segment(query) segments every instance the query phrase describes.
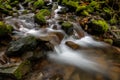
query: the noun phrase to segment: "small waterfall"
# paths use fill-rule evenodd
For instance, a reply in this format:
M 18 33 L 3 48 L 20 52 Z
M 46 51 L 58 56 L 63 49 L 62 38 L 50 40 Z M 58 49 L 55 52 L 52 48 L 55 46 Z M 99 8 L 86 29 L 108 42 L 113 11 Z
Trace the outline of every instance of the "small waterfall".
M 74 38 L 70 36 L 66 38 L 63 39 L 60 45 L 56 46 L 55 46 L 54 50 L 55 51 L 48 54 L 48 58 L 54 61 L 59 62 L 63 64 L 71 65 L 83 70 L 85 70 L 102 73 L 104 74 L 106 73 L 103 68 L 100 64 L 93 60 L 92 61 L 92 57 L 88 58 L 86 54 L 85 56 L 86 51 L 78 50 L 73 50 L 69 48 L 69 47 L 65 45 L 65 42 L 69 40 L 83 47 L 104 47 L 105 45 L 104 43 L 96 41 L 90 36 L 82 30 L 82 29 L 78 23 L 72 22 L 71 23 L 73 24 L 76 35 L 80 36 L 79 37 L 79 39 L 74 39 Z M 34 14 L 32 13 L 25 15 L 21 15 L 17 18 L 6 18 L 6 23 L 10 24 L 14 27 L 15 31 L 13 33 L 16 35 L 21 37 L 31 35 L 37 37 L 49 35 L 50 32 L 63 32 L 60 28 L 59 24 L 58 23 L 60 15 L 56 13 L 62 8 L 57 3 L 53 3 L 53 6 L 51 14 L 52 18 L 48 20 L 49 26 L 49 28 L 41 28 L 37 29 L 33 18 Z M 24 7 L 20 4 L 19 3 L 20 9 L 20 15 L 23 10 L 24 12 Z M 57 30 L 53 29 L 52 29 L 54 25 L 57 25 Z M 52 0 L 49 1 L 52 2 Z

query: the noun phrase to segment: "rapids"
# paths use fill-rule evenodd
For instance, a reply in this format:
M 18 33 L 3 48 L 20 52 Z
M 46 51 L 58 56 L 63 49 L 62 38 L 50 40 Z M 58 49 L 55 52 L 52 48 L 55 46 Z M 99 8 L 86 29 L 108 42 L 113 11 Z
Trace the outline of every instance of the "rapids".
M 81 46 L 82 47 L 88 48 L 92 48 L 94 53 L 97 47 L 98 48 L 103 48 L 107 46 L 105 43 L 94 40 L 90 35 L 83 31 L 80 25 L 79 26 L 77 22 L 70 22 L 73 24 L 74 28 L 74 36 L 77 36 L 77 39 L 72 36 L 69 36 L 63 31 L 58 23 L 60 16 L 61 15 L 57 14 L 59 10 L 60 11 L 62 7 L 63 6 L 59 6 L 57 3 L 53 3 L 53 6 L 51 14 L 51 18 L 47 20 L 48 24 L 48 27 L 46 28 L 39 28 L 37 24 L 35 23 L 33 18 L 34 14 L 32 13 L 27 14 L 25 15 L 21 15 L 21 12 L 24 11 L 24 7 L 20 4 L 19 3 L 20 8 L 19 12 L 20 16 L 18 17 L 13 18 L 11 17 L 7 17 L 5 18 L 5 22 L 12 25 L 14 27 L 14 31 L 13 32 L 14 36 L 20 37 L 24 37 L 30 35 L 37 37 L 49 35 L 50 32 L 61 32 L 65 35 L 64 38 L 59 45 L 55 45 L 54 50 L 53 52 L 48 52 L 48 56 L 47 54 L 48 59 L 52 61 L 52 62 L 56 62 L 57 64 L 66 65 L 70 65 L 76 68 L 77 71 L 82 70 L 89 73 L 89 72 L 98 73 L 99 73 L 107 77 L 108 74 L 107 70 L 97 61 L 96 62 L 95 56 L 89 56 L 88 58 L 88 54 L 92 53 L 83 49 L 85 50 L 74 50 L 65 45 L 66 40 L 67 41 L 71 41 Z M 57 25 L 57 29 L 56 30 L 54 29 L 53 28 L 54 25 Z M 105 80 L 109 80 L 110 79 L 106 78 Z M 50 0 L 51 4 L 53 2 Z M 83 80 L 85 80 L 84 78 Z

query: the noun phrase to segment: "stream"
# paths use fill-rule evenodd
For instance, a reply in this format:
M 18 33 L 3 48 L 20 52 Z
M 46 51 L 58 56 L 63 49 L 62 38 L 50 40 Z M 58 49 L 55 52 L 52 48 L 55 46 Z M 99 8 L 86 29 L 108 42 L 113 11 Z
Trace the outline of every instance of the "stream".
M 23 80 L 120 80 L 120 71 L 118 67 L 120 67 L 120 66 L 115 67 L 117 66 L 112 65 L 112 61 L 108 58 L 109 59 L 106 58 L 107 54 L 111 54 L 115 52 L 111 51 L 109 51 L 113 49 L 111 46 L 103 42 L 98 41 L 93 38 L 93 37 L 83 30 L 76 20 L 74 21 L 69 20 L 69 18 L 68 19 L 69 14 L 66 14 L 66 17 L 58 13 L 61 9 L 65 7 L 59 5 L 55 2 L 54 1 L 51 13 L 51 17 L 47 19 L 47 27 L 43 28 L 39 28 L 39 25 L 34 22 L 34 18 L 32 17 L 36 14 L 32 13 L 26 14 L 24 15 L 20 13 L 25 10 L 23 6 L 20 3 L 19 6 L 20 8 L 18 17 L 6 17 L 4 21 L 8 24 L 12 25 L 14 27 L 13 36 L 15 39 L 27 37 L 25 36 L 33 36 L 37 38 L 41 37 L 52 36 L 49 34 L 54 33 L 60 33 L 64 36 L 62 40 L 59 40 L 60 38 L 59 39 L 55 37 L 53 40 L 51 38 L 50 41 L 54 46 L 54 47 L 53 51 L 51 51 L 47 52 L 47 58 L 36 62 L 38 63 L 34 65 L 33 71 L 32 71 L 25 76 Z M 59 23 L 62 17 L 62 20 L 68 20 L 71 22 L 69 23 L 73 24 L 73 33 L 72 35 L 68 35 L 62 30 L 60 25 L 59 24 Z M 73 46 L 80 46 L 79 48 Z M 50 0 L 51 4 L 53 2 Z M 74 18 L 77 19 L 77 17 Z

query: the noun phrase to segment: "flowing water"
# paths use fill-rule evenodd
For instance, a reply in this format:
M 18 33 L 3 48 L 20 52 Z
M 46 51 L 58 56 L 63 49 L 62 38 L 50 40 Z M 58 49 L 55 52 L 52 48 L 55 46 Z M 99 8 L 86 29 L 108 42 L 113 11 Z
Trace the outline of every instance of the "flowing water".
M 60 44 L 55 46 L 53 52 L 49 52 L 47 56 L 48 56 L 48 60 L 49 59 L 53 62 L 59 63 L 61 65 L 68 65 L 72 66 L 76 68 L 74 72 L 73 70 L 73 73 L 77 71 L 81 77 L 81 75 L 87 76 L 83 78 L 77 79 L 73 79 L 74 80 L 96 80 L 90 78 L 87 73 L 91 73 L 91 72 L 96 74 L 97 73 L 102 74 L 104 78 L 104 79 L 101 80 L 111 80 L 108 77 L 107 79 L 108 73 L 106 69 L 103 65 L 98 62 L 100 61 L 97 61 L 95 56 L 87 56 L 89 55 L 93 52 L 94 54 L 98 54 L 96 53 L 96 49 L 101 48 L 103 48 L 107 46 L 108 45 L 102 42 L 99 42 L 95 40 L 89 35 L 81 29 L 80 24 L 79 26 L 77 22 L 71 22 L 73 25 L 75 30 L 74 31 L 74 35 L 78 37 L 77 39 L 72 36 L 68 36 L 64 31 L 62 31 L 60 25 L 58 23 L 60 16 L 60 15 L 56 13 L 63 7 L 56 4 L 58 3 L 54 3 L 53 6 L 51 15 L 53 16 L 51 18 L 47 20 L 49 24 L 47 28 L 38 28 L 38 26 L 39 25 L 35 24 L 33 16 L 35 15 L 32 13 L 27 14 L 25 15 L 21 15 L 21 11 L 25 10 L 24 9 L 21 4 L 19 4 L 20 8 L 20 16 L 15 18 L 10 17 L 6 17 L 5 19 L 6 23 L 10 24 L 14 27 L 15 31 L 13 33 L 15 37 L 22 37 L 30 35 L 32 35 L 36 37 L 44 36 L 48 35 L 49 37 L 49 32 L 61 32 L 65 35 L 64 39 L 62 40 Z M 65 45 L 66 40 L 67 41 L 71 41 L 81 46 L 82 47 L 89 48 L 93 50 L 86 50 L 85 49 L 81 50 L 74 50 Z M 57 25 L 57 30 L 53 29 L 54 24 L 55 25 Z M 80 72 L 80 70 L 83 70 L 83 72 Z M 87 78 L 86 77 L 89 77 L 89 79 Z M 69 79 L 69 80 L 73 80 L 71 79 Z M 100 80 L 102 79 L 98 79 Z M 51 2 L 52 4 L 52 1 Z M 82 34 L 84 35 L 81 35 Z

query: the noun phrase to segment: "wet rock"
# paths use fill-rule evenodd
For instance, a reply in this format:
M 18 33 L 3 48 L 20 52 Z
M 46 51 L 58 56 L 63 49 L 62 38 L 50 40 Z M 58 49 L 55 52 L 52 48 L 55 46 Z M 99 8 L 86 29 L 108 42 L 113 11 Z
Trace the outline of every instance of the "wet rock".
M 0 75 L 2 75 L 2 77 L 7 76 L 5 77 L 9 77 L 19 80 L 17 79 L 21 79 L 25 74 L 29 72 L 31 68 L 31 64 L 30 61 L 27 60 L 22 62 L 11 64 L 8 65 L 8 64 L 0 66 Z
M 37 45 L 37 41 L 35 37 L 29 36 L 25 37 L 19 39 L 15 41 L 13 41 L 10 43 L 8 48 L 5 54 L 9 57 L 14 56 L 19 56 L 23 54 L 23 52 L 28 51 L 34 50 L 35 49 Z
M 45 16 L 49 16 L 50 15 L 50 11 L 46 9 L 42 9 L 37 13 L 35 14 L 34 18 L 36 23 L 37 23 L 41 25 L 47 24 L 46 23 L 46 21 Z
M 90 33 L 95 34 L 103 34 L 108 31 L 109 26 L 105 20 L 92 20 L 88 25 L 88 27 L 90 31 Z
M 62 29 L 69 35 L 73 33 L 73 24 L 69 23 L 71 22 L 66 21 L 67 22 L 63 22 L 61 25 Z
M 77 44 L 71 41 L 67 41 L 65 44 L 71 48 L 75 50 L 78 49 L 80 49 L 80 46 Z
M 60 9 L 61 10 L 56 13 L 60 14 L 65 14 L 66 13 L 68 9 L 64 7 L 63 7 Z
M 13 27 L 9 25 L 4 23 L 5 22 L 0 21 L 0 36 L 4 36 L 12 33 Z
M 22 57 L 23 60 L 29 60 L 34 61 L 32 60 L 37 60 L 44 57 L 45 56 L 47 52 L 46 52 L 40 48 L 35 49 L 34 51 L 30 51 L 23 54 Z M 46 44 L 45 46 L 47 47 Z
M 64 34 L 60 32 L 50 32 L 49 35 L 43 36 L 41 36 L 37 39 L 41 41 L 49 42 L 53 45 L 57 45 L 60 44 L 60 43 L 64 37 Z
M 63 40 L 64 36 L 65 35 L 61 32 L 51 32 L 51 34 L 56 35 L 58 38 L 59 39 L 59 43 Z

